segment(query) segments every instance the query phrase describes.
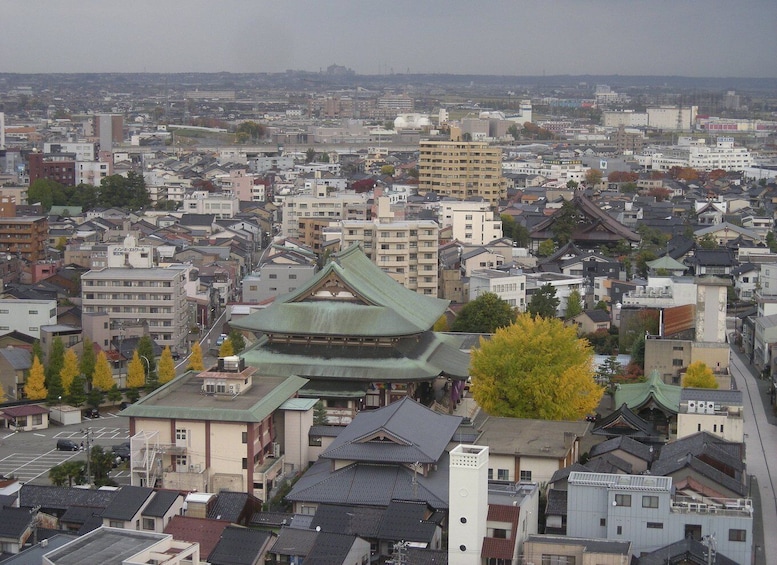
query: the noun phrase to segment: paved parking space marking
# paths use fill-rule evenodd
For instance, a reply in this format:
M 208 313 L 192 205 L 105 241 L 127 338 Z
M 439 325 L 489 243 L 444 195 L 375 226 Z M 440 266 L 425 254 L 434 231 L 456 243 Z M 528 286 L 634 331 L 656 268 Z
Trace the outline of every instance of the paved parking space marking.
M 43 475 L 48 474 L 50 468 L 60 464 L 76 456 L 80 452 L 61 452 L 56 450 L 52 450 L 39 455 L 29 454 L 12 454 L 0 460 L 0 473 L 7 476 L 12 475 L 19 480 L 25 482 L 29 482 Z
M 103 427 L 95 428 L 91 428 L 91 432 L 93 439 L 129 439 L 129 428 L 107 427 Z M 78 430 L 70 432 L 60 432 L 55 435 L 54 438 L 76 439 L 83 439 L 85 436 L 85 431 Z

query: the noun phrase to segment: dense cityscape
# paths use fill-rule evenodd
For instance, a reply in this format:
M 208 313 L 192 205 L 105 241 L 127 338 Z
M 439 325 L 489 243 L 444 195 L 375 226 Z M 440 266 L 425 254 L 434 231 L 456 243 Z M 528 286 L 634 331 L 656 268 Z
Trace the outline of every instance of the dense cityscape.
M 765 564 L 776 550 L 777 500 L 770 470 L 777 423 L 777 237 L 777 79 L 607 75 L 505 76 L 394 73 L 367 75 L 335 63 L 319 70 L 270 73 L 0 73 L 0 563 L 360 564 L 427 565 Z

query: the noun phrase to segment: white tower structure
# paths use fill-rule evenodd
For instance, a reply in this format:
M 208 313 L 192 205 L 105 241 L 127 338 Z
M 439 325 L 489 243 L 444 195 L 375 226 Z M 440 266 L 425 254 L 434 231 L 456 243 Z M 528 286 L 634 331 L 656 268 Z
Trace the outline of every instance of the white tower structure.
M 0 149 L 5 149 L 5 116 L 3 112 L 0 112 Z
M 449 496 L 449 534 L 448 561 L 449 565 L 480 565 L 482 542 L 487 533 L 488 501 L 488 467 L 489 455 L 487 446 L 467 445 L 462 444 L 455 447 L 450 453 Z

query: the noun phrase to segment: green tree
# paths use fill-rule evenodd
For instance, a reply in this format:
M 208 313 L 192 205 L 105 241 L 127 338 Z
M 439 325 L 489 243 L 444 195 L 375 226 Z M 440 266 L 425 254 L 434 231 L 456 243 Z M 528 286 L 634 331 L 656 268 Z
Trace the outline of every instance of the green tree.
M 316 151 L 312 147 L 307 149 L 306 154 L 306 163 L 310 163 L 315 161 L 316 155 Z
M 203 355 L 200 343 L 195 341 L 192 346 L 192 350 L 189 359 L 189 363 L 186 370 L 202 371 L 204 370 Z
M 697 240 L 697 243 L 701 249 L 710 250 L 716 249 L 719 247 L 717 242 L 712 234 L 706 234 Z
M 35 203 L 40 203 L 44 212 L 48 212 L 53 204 L 66 204 L 62 201 L 64 197 L 64 186 L 56 181 L 41 178 L 36 180 L 30 184 L 27 193 L 27 201 L 32 204 Z
M 219 357 L 226 357 L 234 355 L 234 348 L 230 338 L 228 336 L 222 343 L 219 348 Z
M 516 318 L 515 309 L 495 293 L 485 292 L 465 305 L 453 323 L 452 331 L 459 332 L 482 333 L 492 333 L 498 328 L 511 325 Z
M 60 382 L 61 387 L 61 378 L 60 373 L 64 364 L 64 357 L 65 349 L 61 338 L 58 336 L 53 339 L 52 348 L 47 360 L 46 372 L 47 386 L 51 388 L 50 380 L 56 375 Z
M 32 348 L 32 357 L 37 357 L 41 364 L 44 358 L 42 347 L 40 341 L 40 340 L 34 340 Z
M 313 424 L 316 425 L 328 425 L 328 415 L 327 410 L 322 400 L 320 400 L 314 405 Z
M 571 179 L 567 182 L 566 186 L 568 189 L 575 190 L 578 188 L 579 184 L 579 183 Z
M 236 130 L 236 134 L 240 136 L 242 133 L 246 140 L 250 139 L 254 142 L 261 140 L 266 134 L 266 127 L 253 121 L 246 121 L 239 125 Z
M 61 402 L 62 398 L 66 396 L 66 391 L 62 385 L 62 381 L 60 373 L 53 373 L 48 381 L 47 386 L 48 391 L 46 399 L 47 404 L 54 405 Z
M 541 242 L 538 247 L 537 254 L 540 257 L 548 257 L 554 253 L 556 249 L 555 243 L 552 239 L 548 239 Z
M 653 251 L 647 250 L 643 250 L 638 253 L 636 257 L 636 270 L 638 275 L 643 278 L 647 278 L 649 270 L 647 263 L 657 259 L 657 255 Z
M 583 305 L 581 295 L 579 291 L 575 289 L 571 291 L 567 299 L 567 303 L 566 307 L 565 316 L 566 319 L 571 319 L 583 312 Z
M 37 356 L 33 357 L 32 365 L 24 386 L 24 393 L 26 398 L 32 400 L 41 400 L 47 398 L 48 394 L 48 391 L 45 385 L 45 373 L 44 368 Z
M 480 346 L 472 351 L 470 370 L 472 377 L 474 398 L 485 412 L 493 416 L 558 420 L 574 420 L 582 418 L 596 409 L 604 390 L 595 383 L 591 349 L 586 340 L 577 338 L 576 328 L 565 326 L 559 319 L 536 317 L 523 313 L 512 326 L 498 329 L 490 340 L 481 339 Z
M 76 376 L 80 374 L 80 371 L 77 354 L 71 349 L 67 349 L 64 354 L 63 364 L 60 373 L 61 382 L 63 390 L 69 393 L 71 384 Z
M 101 350 L 97 357 L 92 375 L 92 387 L 104 392 L 109 390 L 116 385 L 112 373 L 111 367 L 107 359 L 106 353 Z
M 6 402 L 7 398 L 3 386 L 2 388 L 2 384 L 0 384 L 0 404 Z
M 772 253 L 777 253 L 777 239 L 773 231 L 768 231 L 766 238 L 766 243 Z
M 633 342 L 631 350 L 631 363 L 639 367 L 644 373 L 646 342 L 644 332 L 643 334 L 639 334 Z
M 108 399 L 111 403 L 116 404 L 120 402 L 123 396 L 121 391 L 115 383 L 107 392 Z
M 73 406 L 78 407 L 84 404 L 86 400 L 86 394 L 85 390 L 86 382 L 83 376 L 79 373 L 77 373 L 72 380 L 68 392 L 68 403 Z
M 533 294 L 527 306 L 527 312 L 534 317 L 555 318 L 560 301 L 556 294 L 556 289 L 549 282 L 542 286 Z
M 712 389 L 717 389 L 719 385 L 711 368 L 701 361 L 695 361 L 688 366 L 685 374 L 682 380 L 682 387 L 686 387 Z
M 169 347 L 165 347 L 162 353 L 159 364 L 159 383 L 164 384 L 174 379 L 175 377 L 175 366 L 171 351 Z
M 86 401 L 88 406 L 95 408 L 99 408 L 102 402 L 104 397 L 104 393 L 100 390 L 94 387 L 87 395 Z
M 85 336 L 83 343 L 83 348 L 80 360 L 80 370 L 82 375 L 84 375 L 87 380 L 91 382 L 94 372 L 96 360 L 93 343 L 89 337 Z
M 244 350 L 246 346 L 245 339 L 243 335 L 240 331 L 236 329 L 232 329 L 229 333 L 229 339 L 232 343 L 234 354 L 240 354 Z
M 500 217 L 502 224 L 503 236 L 512 239 L 513 235 L 514 228 L 516 223 L 514 218 L 509 214 L 501 214 Z
M 80 461 L 68 461 L 51 468 L 48 476 L 54 486 L 65 486 L 72 487 L 74 482 L 77 484 L 83 484 L 85 480 L 84 463 Z
M 513 124 L 508 127 L 507 132 L 509 134 L 513 137 L 514 140 L 519 140 L 520 138 L 520 131 L 517 124 Z
M 145 180 L 141 174 L 130 171 L 126 177 L 119 175 L 111 175 L 102 179 L 98 193 L 98 204 L 102 206 L 109 207 L 130 208 L 128 209 L 136 210 L 150 206 L 150 197 L 145 185 Z
M 609 355 L 605 360 L 596 370 L 596 379 L 599 384 L 606 385 L 610 384 L 613 378 L 623 374 L 624 369 L 621 363 L 617 361 L 617 356 L 613 355 Z
M 109 474 L 113 467 L 114 460 L 114 456 L 111 451 L 106 451 L 101 445 L 92 445 L 90 452 L 90 465 L 92 476 L 92 484 L 98 488 L 104 486 L 117 486 L 117 483 L 110 478 Z
M 395 167 L 392 165 L 383 165 L 381 168 L 381 175 L 384 176 L 391 176 L 393 177 L 395 173 Z
M 153 343 L 150 336 L 144 335 L 139 339 L 137 348 L 138 352 L 141 357 L 145 357 L 148 361 L 148 367 L 147 367 L 149 374 L 156 372 L 156 359 L 155 359 Z
M 127 386 L 130 388 L 136 389 L 144 386 L 146 382 L 146 366 L 140 357 L 137 349 L 133 352 L 133 356 L 128 366 L 127 375 Z

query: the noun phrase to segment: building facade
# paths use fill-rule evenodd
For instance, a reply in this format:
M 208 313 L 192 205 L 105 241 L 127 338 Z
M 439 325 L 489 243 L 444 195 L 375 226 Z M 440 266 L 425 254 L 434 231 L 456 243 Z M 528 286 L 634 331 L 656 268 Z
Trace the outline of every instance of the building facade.
M 486 200 L 493 206 L 506 196 L 507 183 L 502 174 L 502 154 L 501 149 L 489 146 L 484 142 L 422 141 L 420 145 L 420 155 L 418 163 L 419 180 L 418 193 L 434 192 L 441 195 L 463 200 L 474 197 L 480 197 Z
M 0 253 L 11 254 L 29 262 L 35 262 L 46 258 L 46 245 L 48 237 L 48 222 L 46 217 L 34 217 L 16 217 L 0 218 Z

